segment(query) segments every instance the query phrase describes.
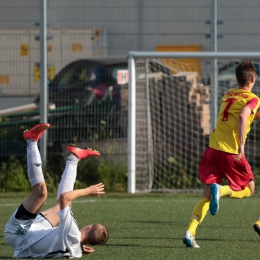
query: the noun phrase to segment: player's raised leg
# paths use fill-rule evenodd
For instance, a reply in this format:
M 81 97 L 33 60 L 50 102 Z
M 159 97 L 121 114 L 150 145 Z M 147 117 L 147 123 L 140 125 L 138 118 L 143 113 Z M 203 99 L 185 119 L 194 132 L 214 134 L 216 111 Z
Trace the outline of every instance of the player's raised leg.
M 76 179 L 77 173 L 77 167 L 78 163 L 80 160 L 90 156 L 98 156 L 101 154 L 97 151 L 89 148 L 79 148 L 75 146 L 77 145 L 71 144 L 70 144 L 67 149 L 67 158 L 66 165 L 64 171 L 62 175 L 61 181 L 58 188 L 57 197 L 57 201 L 59 198 L 60 194 L 70 191 L 74 189 L 74 184 Z
M 233 191 L 232 189 L 232 192 L 230 196 L 228 197 L 233 198 L 240 199 L 250 197 L 254 192 L 255 187 L 255 183 L 254 180 L 250 180 L 249 184 L 245 187 L 245 189 L 238 191 Z
M 210 185 L 210 192 L 211 198 L 209 207 L 211 215 L 216 215 L 219 209 L 219 201 L 221 197 L 227 196 L 231 196 L 232 192 L 233 192 L 229 186 L 227 185 L 223 185 L 223 186 L 216 183 L 214 183 Z
M 254 178 L 251 168 L 246 159 L 245 159 L 240 163 L 243 163 L 245 167 L 244 166 L 245 171 L 244 172 L 239 168 L 241 164 L 237 165 L 232 156 L 228 154 L 226 157 L 229 163 L 226 167 L 226 177 L 230 185 L 231 186 L 222 186 L 216 183 L 211 184 L 210 189 L 211 194 L 210 211 L 211 215 L 216 215 L 218 211 L 219 207 L 219 201 L 220 197 L 224 196 L 228 196 L 231 198 L 241 199 L 246 197 L 250 197 L 254 192 L 255 187 Z
M 89 148 L 79 148 L 75 146 L 77 145 L 71 144 L 70 144 L 67 149 L 67 156 L 66 165 L 63 173 L 61 179 L 61 181 L 58 188 L 57 195 L 57 201 L 59 200 L 60 194 L 70 191 L 74 190 L 74 184 L 76 180 L 78 163 L 80 160 L 90 156 L 98 156 L 101 154 L 97 151 Z M 48 209 L 42 212 L 41 212 L 48 220 L 53 226 L 56 226 L 59 222 L 60 219 L 57 213 L 60 211 L 60 207 L 59 203 L 56 203 L 55 205 Z
M 213 216 L 217 214 L 219 207 L 220 191 L 220 185 L 219 185 L 215 183 L 214 183 L 210 185 L 211 199 L 209 208 L 210 210 L 211 215 L 213 215 Z
M 254 187 L 255 185 L 253 180 L 251 180 L 248 185 L 244 190 L 239 191 L 235 191 L 231 189 L 228 185 L 222 186 L 218 184 L 215 183 L 211 184 L 210 189 L 211 196 L 210 207 L 209 207 L 211 215 L 216 215 L 219 209 L 219 202 L 220 198 L 224 196 L 228 196 L 231 198 L 241 199 L 245 197 L 250 197 L 253 191 L 254 191 Z
M 25 130 L 23 136 L 27 143 L 27 170 L 28 178 L 30 182 L 33 187 L 32 191 L 28 198 L 25 200 L 21 206 L 25 208 L 25 214 L 29 213 L 36 214 L 40 212 L 41 207 L 45 201 L 47 197 L 47 190 L 42 170 L 42 162 L 40 154 L 38 149 L 37 142 L 41 138 L 44 131 L 50 127 L 50 124 L 46 123 L 38 124 L 32 128 Z

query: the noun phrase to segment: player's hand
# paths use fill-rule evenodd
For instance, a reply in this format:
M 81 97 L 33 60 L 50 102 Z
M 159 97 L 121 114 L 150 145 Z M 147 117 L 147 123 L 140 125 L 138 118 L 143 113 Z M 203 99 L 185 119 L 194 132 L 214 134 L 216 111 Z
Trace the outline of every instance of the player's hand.
M 235 155 L 234 161 L 237 161 L 244 157 L 244 153 L 240 152 L 242 153 L 239 153 L 236 157 Z
M 234 161 L 237 161 L 241 159 L 245 156 L 244 149 L 244 144 L 240 144 L 238 148 L 238 154 L 234 157 Z
M 91 247 L 84 245 L 82 246 L 82 250 L 83 252 L 81 253 L 85 254 L 89 254 L 95 252 L 95 250 Z
M 105 193 L 104 188 L 104 184 L 102 183 L 98 183 L 100 184 L 93 185 L 87 188 L 88 190 L 88 195 L 93 196 L 101 197 L 99 196 Z
M 260 120 L 260 110 L 259 107 L 255 115 L 254 120 L 257 120 L 259 124 Z

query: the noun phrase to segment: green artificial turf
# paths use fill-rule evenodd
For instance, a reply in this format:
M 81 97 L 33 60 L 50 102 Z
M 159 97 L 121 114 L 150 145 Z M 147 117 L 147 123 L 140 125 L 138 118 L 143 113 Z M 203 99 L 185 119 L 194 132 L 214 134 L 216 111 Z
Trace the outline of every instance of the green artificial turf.
M 257 194 L 250 198 L 240 200 L 227 198 L 222 198 L 220 202 L 220 209 L 217 215 L 213 217 L 208 213 L 202 224 L 197 231 L 197 242 L 201 248 L 197 249 L 186 248 L 182 241 L 182 237 L 186 229 L 193 208 L 200 198 L 198 195 L 160 194 L 141 194 L 137 195 L 119 194 L 107 194 L 100 198 L 90 197 L 76 200 L 73 206 L 73 211 L 80 227 L 97 222 L 105 224 L 108 228 L 110 233 L 110 237 L 106 245 L 98 246 L 94 247 L 96 252 L 90 255 L 83 255 L 82 259 L 114 260 L 147 259 L 194 259 L 198 260 L 205 259 L 209 260 L 214 259 L 218 260 L 221 259 L 244 259 L 260 259 L 260 238 L 254 231 L 252 227 L 255 220 L 257 220 L 260 214 L 260 198 Z M 13 254 L 12 248 L 8 246 L 5 241 L 3 232 L 5 223 L 13 211 L 19 204 L 23 195 L 19 194 L 19 197 L 14 194 L 4 197 L 0 195 L 0 259 L 11 259 Z M 50 206 L 55 200 L 54 196 L 47 200 L 44 208 Z

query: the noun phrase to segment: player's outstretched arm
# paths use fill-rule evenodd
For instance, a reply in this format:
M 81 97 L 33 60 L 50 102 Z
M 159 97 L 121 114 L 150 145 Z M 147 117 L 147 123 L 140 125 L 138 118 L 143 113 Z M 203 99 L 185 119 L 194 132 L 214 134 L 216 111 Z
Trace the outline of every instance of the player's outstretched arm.
M 93 185 L 88 187 L 84 189 L 73 190 L 65 193 L 61 194 L 59 198 L 60 210 L 64 209 L 65 208 L 69 205 L 71 205 L 72 201 L 77 198 L 85 196 L 94 196 L 101 197 L 99 196 L 105 193 L 104 188 L 104 184 L 102 183 L 98 183 L 100 184 Z
M 242 109 L 242 110 L 239 116 L 239 124 L 238 122 L 239 128 L 238 130 L 239 138 L 238 155 L 236 156 L 234 160 L 239 160 L 245 155 L 244 152 L 245 143 L 246 135 L 246 128 L 248 123 L 248 119 L 252 111 L 250 107 L 246 106 Z

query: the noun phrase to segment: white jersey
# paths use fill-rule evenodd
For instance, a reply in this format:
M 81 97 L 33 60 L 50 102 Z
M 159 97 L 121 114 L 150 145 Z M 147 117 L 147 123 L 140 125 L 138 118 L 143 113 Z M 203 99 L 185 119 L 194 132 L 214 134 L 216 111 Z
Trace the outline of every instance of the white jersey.
M 81 246 L 80 242 L 81 236 L 77 223 L 73 216 L 70 206 L 68 206 L 59 212 L 60 220 L 59 226 L 54 227 L 40 214 L 33 220 L 22 221 L 15 219 L 15 211 L 5 226 L 5 236 L 8 243 L 15 249 L 13 257 L 16 258 L 66 258 L 80 258 L 82 254 Z

